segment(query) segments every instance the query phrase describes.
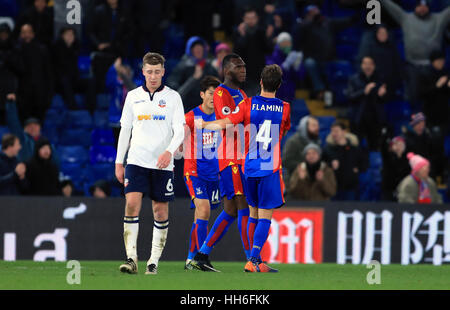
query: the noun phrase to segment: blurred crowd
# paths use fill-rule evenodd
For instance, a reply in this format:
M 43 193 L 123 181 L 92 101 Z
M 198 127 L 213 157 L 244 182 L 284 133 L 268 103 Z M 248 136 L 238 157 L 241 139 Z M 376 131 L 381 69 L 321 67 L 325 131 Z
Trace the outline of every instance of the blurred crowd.
M 3 135 L 0 159 L 0 195 L 90 195 L 101 198 L 111 195 L 111 181 L 99 180 L 89 187 L 88 193 L 76 189 L 70 179 L 61 178 L 59 160 L 54 141 L 43 136 L 40 130 L 56 93 L 60 95 L 68 111 L 80 109 L 76 95 L 84 96 L 84 108 L 93 115 L 98 107 L 97 95 L 106 93 L 110 96 L 109 125 L 117 135 L 121 110 L 127 92 L 142 82 L 139 65 L 141 57 L 148 51 L 160 52 L 167 58 L 165 84 L 181 93 L 186 113 L 199 104 L 200 79 L 208 74 L 222 78 L 221 62 L 224 56 L 232 52 L 239 54 L 246 63 L 247 79 L 243 88 L 249 96 L 258 94 L 260 73 L 265 64 L 279 64 L 283 70 L 283 83 L 277 93 L 278 97 L 295 105 L 298 89 L 307 90 L 311 99 L 325 102 L 327 108 L 337 108 L 345 112 L 330 127 L 325 137 L 321 136 L 319 117 L 312 113 L 303 117 L 294 125 L 283 147 L 283 160 L 287 197 L 304 200 L 360 200 L 360 176 L 370 165 L 371 152 L 380 154 L 382 161 L 382 176 L 380 200 L 421 203 L 441 203 L 450 192 L 438 192 L 438 186 L 450 189 L 449 162 L 443 143 L 449 135 L 449 116 L 450 80 L 448 58 L 450 35 L 450 0 L 381 0 L 381 24 L 369 25 L 366 21 L 366 0 L 199 0 L 193 1 L 171 0 L 108 0 L 80 1 L 83 6 L 82 27 L 56 26 L 54 1 L 40 0 L 0 1 L 0 126 L 6 126 L 10 133 Z M 346 79 L 344 103 L 338 103 L 330 75 L 329 64 L 339 59 L 336 40 L 340 32 L 358 28 L 361 33 L 351 61 L 354 72 Z M 387 114 L 388 103 L 406 101 L 410 109 L 410 119 L 401 132 L 396 132 Z M 88 75 L 80 69 L 80 58 L 87 55 L 89 60 Z M 345 12 L 339 16 L 326 16 L 331 8 Z M 404 51 L 399 50 L 395 38 L 400 34 Z

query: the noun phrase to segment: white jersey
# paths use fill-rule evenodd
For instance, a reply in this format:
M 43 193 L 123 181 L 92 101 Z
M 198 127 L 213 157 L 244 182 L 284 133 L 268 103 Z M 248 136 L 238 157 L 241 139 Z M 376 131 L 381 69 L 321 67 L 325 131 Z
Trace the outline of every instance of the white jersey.
M 184 127 L 185 121 L 183 104 L 179 93 L 164 85 L 157 89 L 152 96 L 146 87 L 143 85 L 128 92 L 123 109 L 120 122 L 123 129 L 131 129 L 131 136 L 130 147 L 128 152 L 127 163 L 140 166 L 145 168 L 158 169 L 156 165 L 158 158 L 164 151 L 168 150 L 173 154 L 182 142 L 184 137 Z M 173 155 L 172 160 L 168 167 L 162 170 L 173 170 Z M 115 162 L 120 162 L 119 157 Z

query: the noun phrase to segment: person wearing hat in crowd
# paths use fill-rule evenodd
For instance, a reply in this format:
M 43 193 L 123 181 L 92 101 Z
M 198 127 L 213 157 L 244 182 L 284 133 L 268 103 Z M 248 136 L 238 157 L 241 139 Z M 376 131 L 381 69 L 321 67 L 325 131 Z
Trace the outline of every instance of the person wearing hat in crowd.
M 25 120 L 23 128 L 20 121 L 16 103 L 15 100 L 7 100 L 5 107 L 6 113 L 6 123 L 11 132 L 19 138 L 22 147 L 18 155 L 18 160 L 25 162 L 33 157 L 36 142 L 41 136 L 41 123 L 37 118 L 31 117 Z M 52 160 L 59 168 L 59 159 L 56 154 L 54 146 L 51 146 L 52 152 L 53 153 Z
M 273 52 L 270 56 L 266 57 L 266 65 L 277 64 L 282 68 L 283 74 L 283 82 L 277 92 L 277 98 L 291 103 L 295 98 L 296 82 L 301 78 L 300 71 L 300 67 L 303 56 L 302 52 L 296 51 L 292 49 L 292 36 L 287 32 L 281 32 L 276 39 L 276 44 Z
M 316 117 L 312 116 L 304 116 L 299 122 L 297 127 L 297 131 L 291 136 L 287 140 L 283 148 L 282 153 L 282 158 L 283 166 L 288 175 L 283 176 L 286 184 L 286 188 L 288 188 L 288 182 L 290 179 L 292 174 L 296 168 L 304 159 L 304 150 L 307 145 L 313 143 L 320 145 L 321 143 L 319 133 L 319 123 Z
M 319 201 L 328 200 L 336 194 L 337 186 L 336 179 L 333 170 L 323 161 L 321 161 L 321 147 L 314 143 L 310 143 L 305 148 L 303 152 L 306 160 L 299 164 L 296 169 L 292 174 L 289 183 L 288 193 L 291 198 L 303 200 Z
M 430 174 L 433 178 L 437 176 L 442 176 L 445 169 L 445 152 L 443 144 L 439 136 L 433 135 L 426 125 L 426 116 L 421 112 L 411 115 L 411 120 L 409 124 L 410 125 L 408 130 L 404 135 L 406 143 L 406 153 L 412 152 L 431 160 L 431 169 Z
M 403 203 L 417 203 L 421 204 L 442 203 L 442 198 L 437 190 L 437 185 L 429 175 L 430 169 L 430 162 L 425 158 L 419 155 L 409 152 L 407 155 L 411 169 L 411 174 L 405 177 L 400 183 L 397 188 L 398 196 L 398 202 Z
M 29 183 L 27 194 L 35 196 L 51 196 L 60 195 L 59 172 L 59 168 L 52 160 L 53 153 L 51 147 L 51 145 L 47 138 L 41 137 L 36 142 L 34 150 L 34 154 L 32 158 L 26 162 L 26 177 Z
M 97 180 L 90 188 L 90 194 L 95 198 L 105 198 L 111 195 L 111 188 L 109 183 L 105 180 Z
M 392 201 L 396 201 L 395 194 L 396 189 L 401 180 L 410 173 L 410 168 L 408 160 L 406 156 L 406 145 L 404 137 L 400 136 L 396 136 L 383 145 L 381 149 L 383 166 L 382 167 L 382 200 Z
M 203 77 L 209 75 L 218 77 L 218 72 L 213 66 L 210 59 L 208 57 L 208 44 L 202 37 L 194 36 L 187 41 L 186 46 L 185 53 L 168 78 L 166 84 L 171 88 L 178 91 L 182 98 L 185 114 L 189 111 L 200 104 L 199 98 L 200 88 L 200 82 Z
M 216 58 L 214 59 L 212 63 L 213 67 L 217 70 L 220 81 L 224 79 L 222 64 L 223 58 L 227 55 L 231 53 L 231 49 L 229 45 L 225 43 L 221 43 L 216 46 L 215 51 Z
M 420 90 L 420 99 L 423 104 L 423 111 L 427 119 L 427 123 L 430 128 L 435 128 L 439 130 L 441 134 L 445 136 L 448 132 L 448 126 L 450 121 L 449 116 L 449 104 L 448 104 L 450 96 L 450 75 L 448 71 L 445 67 L 445 53 L 439 49 L 431 53 L 430 58 L 430 64 L 425 68 L 421 77 Z
M 434 13 L 430 13 L 430 0 L 417 0 L 414 12 L 408 12 L 404 10 L 392 0 L 380 0 L 382 7 L 387 10 L 392 17 L 400 26 L 402 30 L 405 53 L 405 59 L 407 63 L 406 71 L 407 93 L 414 112 L 421 111 L 420 103 L 418 100 L 419 95 L 418 91 L 420 88 L 420 77 L 426 65 L 430 63 L 430 56 L 432 51 L 437 50 L 441 50 L 443 46 L 445 31 L 450 20 L 450 6 L 440 12 Z

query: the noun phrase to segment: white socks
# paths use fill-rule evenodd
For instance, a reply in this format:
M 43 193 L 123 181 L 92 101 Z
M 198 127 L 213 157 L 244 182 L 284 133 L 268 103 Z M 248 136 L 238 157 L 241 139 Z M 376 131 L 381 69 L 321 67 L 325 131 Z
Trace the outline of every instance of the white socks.
M 132 258 L 136 263 L 137 261 L 137 239 L 139 227 L 139 217 L 133 217 L 125 216 L 124 219 L 124 234 L 123 234 L 127 258 Z
M 163 250 L 164 249 L 167 238 L 168 229 L 169 221 L 167 220 L 165 221 L 160 222 L 158 221 L 154 221 L 153 235 L 152 242 L 151 256 L 147 262 L 147 266 L 151 264 L 155 264 L 157 266 Z

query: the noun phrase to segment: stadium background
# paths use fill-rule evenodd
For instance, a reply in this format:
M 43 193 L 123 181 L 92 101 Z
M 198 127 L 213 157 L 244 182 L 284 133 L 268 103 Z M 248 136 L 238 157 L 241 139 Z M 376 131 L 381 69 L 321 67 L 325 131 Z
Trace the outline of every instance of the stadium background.
M 423 251 L 420 256 L 417 251 L 413 262 L 446 262 L 446 256 L 450 252 L 448 204 L 441 206 L 432 205 L 426 208 L 418 205 L 400 206 L 393 203 L 380 203 L 382 157 L 380 151 L 368 153 L 369 167 L 366 172 L 360 172 L 359 200 L 371 202 L 367 204 L 347 203 L 321 203 L 288 201 L 287 207 L 316 207 L 323 211 L 323 238 L 320 261 L 336 262 L 338 259 L 336 234 L 338 233 L 339 210 L 342 217 L 352 214 L 352 229 L 361 229 L 349 240 L 351 244 L 347 249 L 351 255 L 344 260 L 349 263 L 353 258 L 357 264 L 363 260 L 354 257 L 361 248 L 357 243 L 351 243 L 350 240 L 364 240 L 361 246 L 365 248 L 367 228 L 382 240 L 383 233 L 372 227 L 368 219 L 375 217 L 374 224 L 383 225 L 383 209 L 394 215 L 391 249 L 402 248 L 402 244 L 413 242 L 417 246 L 420 242 Z M 121 239 L 120 222 L 123 200 L 119 198 L 97 200 L 93 198 L 1 198 L 1 233 L 3 234 L 3 258 L 9 261 L 11 248 L 5 245 L 17 247 L 14 259 L 33 259 L 38 248 L 53 251 L 53 246 L 47 248 L 35 239 L 40 233 L 55 233 L 55 229 L 68 227 L 66 259 L 81 257 L 76 251 L 77 247 L 93 246 L 88 233 L 96 224 L 99 229 L 107 226 L 97 225 L 97 220 L 105 219 L 104 225 L 111 227 L 116 218 L 116 241 Z M 87 109 L 85 95 L 76 94 L 78 110 L 68 110 L 60 94 L 53 94 L 50 107 L 46 113 L 42 128 L 44 134 L 55 146 L 60 160 L 60 179 L 70 178 L 84 196 L 91 196 L 89 189 L 98 179 L 106 179 L 112 187 L 111 197 L 122 197 L 121 188 L 114 178 L 115 143 L 116 144 L 114 128 L 110 124 L 111 95 L 106 92 L 96 93 L 96 108 L 92 116 Z M 295 132 L 296 123 L 306 114 L 318 117 L 320 123 L 320 136 L 323 142 L 329 133 L 331 124 L 337 119 L 349 123 L 346 112 L 346 94 L 343 91 L 351 75 L 357 71 L 354 61 L 363 33 L 368 29 L 361 18 L 361 22 L 336 34 L 336 59 L 328 65 L 328 78 L 333 92 L 334 103 L 332 107 L 326 107 L 323 101 L 311 99 L 310 85 L 306 78 L 297 81 L 296 99 L 292 101 L 292 128 L 288 137 Z M 165 38 L 161 53 L 166 57 L 166 77 L 168 77 L 184 53 L 187 39 L 190 37 L 188 23 L 181 11 L 184 8 L 178 1 L 170 2 L 175 10 L 171 14 L 162 36 Z M 176 160 L 176 174 L 175 192 L 178 199 L 171 214 L 176 223 L 178 217 L 185 222 L 171 234 L 181 237 L 180 243 L 169 243 L 165 254 L 169 260 L 183 260 L 191 215 L 188 212 L 185 198 L 188 196 L 182 181 L 182 160 Z M 86 22 L 95 6 L 103 1 L 79 1 L 82 7 L 82 24 L 74 26 L 80 33 L 81 53 L 77 61 L 81 76 L 91 76 L 92 46 L 86 34 Z M 411 108 L 404 98 L 403 88 L 397 93 L 395 99 L 385 105 L 388 119 L 396 136 L 409 125 Z M 323 14 L 330 17 L 349 16 L 355 14 L 355 6 L 350 1 L 319 1 Z M 32 1 L 0 1 L 0 14 L 2 21 L 15 22 L 27 6 L 32 5 Z M 230 31 L 226 24 L 219 24 L 207 30 L 207 39 L 213 52 L 215 46 L 221 42 L 230 43 Z M 225 239 L 221 250 L 216 255 L 224 260 L 238 260 L 241 254 L 237 244 L 229 241 L 238 239 L 235 230 Z M 104 252 L 102 247 L 84 253 L 89 259 L 122 259 L 119 242 L 113 253 Z M 72 222 L 62 217 L 62 213 L 69 206 L 77 206 L 85 200 L 88 212 Z M 424 224 L 428 230 L 421 230 L 420 234 L 431 239 L 402 241 L 402 236 L 407 235 L 409 215 L 417 222 L 413 228 L 415 234 L 419 226 Z M 66 12 L 65 1 L 48 1 L 55 8 L 55 35 L 63 24 Z M 392 30 L 395 42 L 404 60 L 402 32 L 397 25 Z M 128 57 L 127 62 L 139 74 L 140 57 Z M 449 201 L 445 179 L 439 182 L 439 191 L 447 203 Z M 447 5 L 445 1 L 432 1 L 431 11 L 439 11 Z M 416 3 L 411 0 L 396 1 L 405 9 L 411 11 Z M 294 1 L 299 11 L 315 1 Z M 450 136 L 444 138 L 447 161 L 450 155 Z M 219 5 L 213 9 L 223 10 L 224 1 L 200 1 L 203 6 L 206 2 L 213 2 Z M 296 253 L 295 261 L 304 263 L 305 257 L 298 254 L 300 247 L 293 252 Z M 392 262 L 401 262 L 401 253 L 392 253 Z M 138 85 L 142 83 L 142 75 L 135 74 L 134 81 Z M 447 67 L 450 63 L 450 48 L 446 45 Z M 300 226 L 295 223 L 294 235 L 302 234 Z M 7 126 L 0 127 L 0 135 L 10 132 Z M 374 257 L 381 260 L 381 254 L 376 248 Z M 101 240 L 100 243 L 109 246 L 109 239 Z M 71 228 L 70 223 L 82 223 Z M 363 215 L 362 219 L 355 210 L 359 210 Z M 366 10 L 359 10 L 362 18 Z M 56 259 L 50 251 L 49 259 Z M 353 223 L 363 223 L 363 227 Z M 27 218 L 21 222 L 16 219 Z M 296 248 L 301 245 L 294 242 Z

